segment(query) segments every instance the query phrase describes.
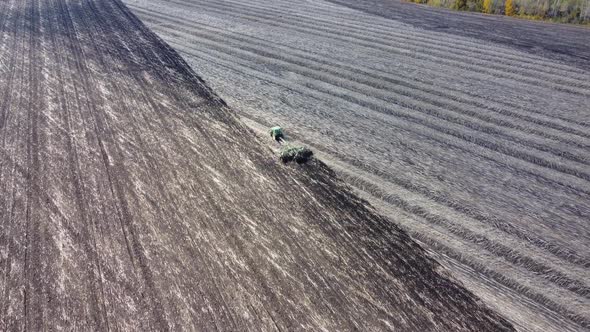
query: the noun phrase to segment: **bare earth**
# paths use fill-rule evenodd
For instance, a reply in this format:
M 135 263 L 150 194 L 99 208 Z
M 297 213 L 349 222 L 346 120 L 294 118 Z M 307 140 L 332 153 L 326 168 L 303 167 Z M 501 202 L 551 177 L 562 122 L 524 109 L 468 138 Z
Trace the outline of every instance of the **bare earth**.
M 429 30 L 476 38 L 482 42 L 494 42 L 534 54 L 541 55 L 546 58 L 557 60 L 582 69 L 590 70 L 590 27 L 581 25 L 561 24 L 546 22 L 530 21 L 517 18 L 510 18 L 500 15 L 483 15 L 479 13 L 465 12 L 450 12 L 446 9 L 414 4 L 406 1 L 384 0 L 327 0 L 327 1 L 398 21 Z
M 192 67 L 251 127 L 261 131 L 274 124 L 286 127 L 292 139 L 310 145 L 333 169 L 381 212 L 402 226 L 472 291 L 523 331 L 578 331 L 590 329 L 590 65 L 590 29 L 506 18 L 450 12 L 387 0 L 220 0 L 125 0 L 131 10 L 184 57 Z
M 164 331 L 169 330 L 236 331 L 285 330 L 510 331 L 512 326 L 459 284 L 397 225 L 382 217 L 354 195 L 321 161 L 302 166 L 280 164 L 273 153 L 194 73 L 179 55 L 152 33 L 119 0 L 1 0 L 0 11 L 0 331 Z

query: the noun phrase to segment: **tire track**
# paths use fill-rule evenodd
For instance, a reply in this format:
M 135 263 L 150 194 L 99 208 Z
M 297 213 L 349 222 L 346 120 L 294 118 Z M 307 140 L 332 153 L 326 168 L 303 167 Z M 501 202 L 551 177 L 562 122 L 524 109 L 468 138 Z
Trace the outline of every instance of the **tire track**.
M 14 221 L 17 191 L 16 178 L 14 175 L 15 169 L 9 170 L 10 164 L 6 162 L 6 158 L 0 158 L 0 186 L 8 193 L 12 187 L 12 194 L 6 195 L 2 195 L 2 229 L 6 231 L 0 237 L 0 243 L 3 249 L 2 257 L 0 257 L 0 266 L 4 271 L 1 282 L 2 288 L 2 302 L 0 302 L 0 321 L 3 329 L 8 329 L 14 327 L 14 319 L 8 318 L 7 314 L 11 305 L 10 295 L 11 295 L 11 285 L 16 284 L 12 279 L 13 271 L 13 262 L 19 258 L 13 260 L 13 256 L 18 256 L 19 244 L 11 239 L 18 236 L 14 227 Z M 17 64 L 17 56 L 20 52 L 15 52 L 10 55 L 10 60 L 8 70 L 8 79 L 6 83 L 6 90 L 3 91 L 0 118 L 0 130 L 2 133 L 2 152 L 8 150 L 7 143 L 10 145 L 10 141 L 7 142 L 7 137 L 5 128 L 9 127 L 8 121 L 14 92 L 11 88 L 14 82 L 16 72 L 14 70 Z M 17 29 L 21 12 L 13 9 L 18 6 L 15 2 L 7 1 L 6 6 L 10 5 L 10 16 L 6 14 L 6 22 L 13 21 L 13 28 L 9 30 L 3 28 L 3 36 L 9 32 L 14 32 L 11 45 L 5 42 L 6 46 L 18 51 L 19 40 L 18 35 L 19 29 Z M 16 146 L 13 146 L 13 152 L 15 156 Z M 11 196 L 5 201 L 6 196 Z M 6 49 L 2 46 L 2 50 Z M 6 176 L 2 176 L 6 172 Z
M 55 110 L 63 123 L 64 143 L 67 154 L 67 173 L 73 184 L 73 200 L 75 205 L 80 212 L 78 218 L 82 220 L 82 230 L 69 229 L 69 233 L 75 236 L 81 234 L 80 240 L 86 257 L 91 257 L 90 272 L 92 280 L 88 281 L 84 278 L 85 287 L 92 293 L 91 300 L 89 304 L 92 309 L 91 321 L 102 328 L 109 328 L 106 306 L 104 302 L 104 291 L 102 283 L 102 273 L 98 257 L 99 253 L 94 236 L 88 230 L 91 218 L 85 195 L 86 186 L 81 166 L 79 148 L 82 144 L 78 142 L 73 134 L 78 130 L 75 126 L 75 113 L 71 110 L 82 109 L 81 97 L 76 85 L 69 82 L 75 80 L 72 74 L 75 73 L 71 59 L 66 56 L 72 47 L 56 37 L 57 34 L 68 35 L 69 32 L 65 30 L 66 17 L 64 17 L 64 9 L 58 1 L 47 1 L 44 10 L 49 17 L 47 25 L 48 36 L 55 62 L 53 70 L 57 77 L 59 89 L 56 94 L 58 103 Z M 69 99 L 67 94 L 73 94 L 74 98 Z M 54 204 L 52 210 L 60 210 Z M 74 89 L 66 91 L 73 84 Z M 61 215 L 62 220 L 67 221 L 67 218 Z M 98 268 L 98 282 L 96 279 Z M 98 299 L 99 295 L 102 299 Z
M 91 79 L 85 61 L 86 57 L 80 44 L 80 39 L 73 36 L 80 35 L 76 31 L 76 26 L 70 14 L 66 3 L 64 10 L 66 16 L 64 20 L 67 24 L 69 31 L 70 40 L 74 42 L 72 48 L 75 58 L 76 69 L 80 76 L 84 93 L 87 98 L 85 102 L 91 119 L 93 119 L 93 128 L 98 139 L 98 143 L 102 156 L 107 177 L 111 187 L 111 192 L 116 201 L 118 217 L 121 223 L 123 232 L 129 245 L 132 262 L 135 260 L 135 265 L 142 277 L 150 297 L 150 301 L 161 303 L 153 282 L 153 276 L 149 268 L 143 247 L 137 235 L 137 231 L 133 223 L 133 218 L 129 210 L 128 203 L 124 195 L 122 182 L 129 182 L 119 178 L 121 171 L 113 172 L 111 168 L 122 170 L 125 168 L 120 164 L 111 166 L 106 148 L 101 136 L 109 138 L 108 134 L 113 132 L 108 129 L 108 125 L 98 114 L 99 112 L 97 108 L 101 104 L 94 95 L 90 86 L 96 85 L 91 83 Z M 154 318 L 154 324 L 158 330 L 169 330 L 161 308 L 152 304 L 150 309 Z M 118 154 L 121 161 L 121 151 L 116 148 L 113 150 Z M 95 310 L 96 314 L 101 311 Z M 61 0 L 59 4 L 64 4 Z M 110 137 L 111 141 L 115 139 Z M 129 175 L 123 175 L 125 178 Z
M 17 56 L 16 52 L 13 52 L 10 57 L 10 59 L 7 74 L 8 72 L 8 79 L 6 83 L 6 88 L 2 94 L 2 106 L 0 116 L 0 129 L 3 129 L 5 127 L 8 115 L 10 103 L 12 95 L 12 90 L 11 90 L 15 74 L 14 70 Z M 11 13 L 14 13 L 14 26 L 12 31 L 14 31 L 13 42 L 11 48 L 16 50 L 18 41 L 17 35 L 19 30 L 17 28 L 18 17 L 19 11 L 11 11 Z M 3 41 L 3 45 L 6 44 L 8 48 L 8 43 L 4 42 Z M 10 2 L 11 6 L 15 3 Z M 7 34 L 7 31 L 3 35 Z M 1 49 L 4 50 L 4 47 Z
M 84 31 L 89 34 L 88 39 L 100 38 L 100 34 L 117 36 L 117 42 L 112 42 L 118 46 L 112 48 L 115 50 L 128 48 L 122 42 L 118 33 L 114 31 L 106 32 L 105 29 L 116 21 L 116 15 L 107 11 L 102 8 L 98 9 L 92 1 L 88 1 L 82 8 L 84 10 L 80 16 L 81 26 L 90 26 L 93 24 L 88 24 L 84 18 L 95 19 L 102 24 L 98 27 L 104 30 L 99 31 L 94 35 L 89 31 Z M 112 198 L 120 201 L 114 204 L 121 204 L 121 198 L 116 196 L 112 178 L 109 171 L 109 157 L 107 153 L 106 145 L 100 139 L 101 133 L 98 127 L 97 117 L 93 114 L 91 118 L 95 119 L 94 124 L 95 136 L 100 147 L 101 161 L 106 170 L 108 182 L 107 187 Z M 135 251 L 136 249 L 132 247 L 137 240 L 130 241 L 129 238 L 134 236 L 128 226 L 126 226 L 122 215 L 125 211 L 121 212 L 118 208 L 118 218 L 125 241 L 128 255 L 135 268 Z M 98 61 L 106 68 L 110 67 L 105 63 L 104 56 L 96 44 L 92 43 L 92 47 L 96 55 L 98 55 Z M 128 55 L 118 54 L 110 54 L 111 48 L 106 48 L 110 59 L 109 63 L 115 64 L 117 58 L 123 59 Z M 158 309 L 154 309 L 154 305 L 151 305 L 156 317 L 158 326 L 164 321 L 163 314 Z M 142 266 L 142 272 L 147 283 L 151 283 L 150 279 L 151 272 L 145 270 L 146 268 Z M 113 91 L 125 91 L 125 87 L 109 82 Z M 150 288 L 151 297 L 150 301 L 155 301 L 160 302 L 158 296 L 154 296 L 154 290 Z M 109 16 L 111 19 L 108 24 L 104 20 L 103 16 Z M 124 112 L 130 112 L 129 106 L 123 106 Z M 95 101 L 91 105 L 98 105 Z M 105 117 L 104 123 L 108 123 Z M 108 132 L 113 132 L 110 128 Z M 144 309 L 150 310 L 148 307 Z M 159 328 L 163 328 L 161 324 Z M 88 56 L 83 58 L 90 58 Z M 112 140 L 115 140 L 113 136 Z
M 81 233 L 80 240 L 85 256 L 89 261 L 89 270 L 82 281 L 90 294 L 90 313 L 88 318 L 92 324 L 104 329 L 108 324 L 103 288 L 102 276 L 97 270 L 100 266 L 97 249 L 93 244 L 95 236 L 90 228 L 91 218 L 88 212 L 89 208 L 86 202 L 88 199 L 85 194 L 86 189 L 84 183 L 84 179 L 78 146 L 84 146 L 84 142 L 77 142 L 76 138 L 69 135 L 66 139 L 69 171 L 74 191 L 73 199 L 79 212 L 79 218 L 82 223 L 78 232 Z M 79 45 L 74 44 L 74 39 L 81 38 L 75 28 L 72 15 L 69 6 L 58 0 L 52 4 L 56 10 L 56 23 L 62 35 L 68 36 L 69 43 L 65 46 L 73 56 L 66 61 L 73 87 L 73 91 L 69 92 L 74 96 L 71 101 L 64 97 L 62 115 L 66 131 L 71 134 L 79 130 L 76 126 L 75 119 L 76 115 L 83 117 L 83 110 L 88 102 L 83 86 L 79 88 L 79 83 L 82 79 L 78 76 L 81 68 Z
M 8 29 L 6 29 L 7 22 L 9 19 L 10 15 L 8 14 L 12 12 L 12 2 L 6 1 L 0 3 L 0 30 L 2 33 L 0 36 L 0 54 L 6 54 L 5 48 L 10 44 L 4 41 L 9 36 Z M 5 63 L 5 59 L 0 58 L 0 73 L 3 73 L 3 75 L 8 75 L 11 73 L 7 69 L 8 66 Z
M 5 312 L 9 312 L 13 308 L 19 313 L 14 317 L 10 317 L 5 320 L 5 325 L 10 329 L 14 329 L 17 325 L 19 320 L 26 321 L 26 291 L 27 283 L 22 277 L 26 272 L 27 230 L 18 228 L 18 223 L 25 223 L 26 217 L 26 200 L 27 196 L 23 189 L 26 188 L 27 178 L 23 177 L 19 178 L 15 176 L 14 180 L 12 206 L 10 220 L 12 224 L 11 235 L 14 240 L 14 245 L 11 249 L 13 263 L 9 269 L 9 279 L 7 283 L 8 294 Z M 27 147 L 24 141 L 27 120 L 25 116 L 26 112 L 21 110 L 26 103 L 23 91 L 27 91 L 26 70 L 27 65 L 26 52 L 27 39 L 26 26 L 22 19 L 25 15 L 26 7 L 26 1 L 18 2 L 18 13 L 15 17 L 15 30 L 21 34 L 16 40 L 15 50 L 19 59 L 15 61 L 15 65 L 13 70 L 17 71 L 18 76 L 16 84 L 10 94 L 14 96 L 5 112 L 11 110 L 15 119 L 20 120 L 13 123 L 11 129 L 17 132 L 11 142 L 14 146 L 15 158 L 21 166 L 26 164 Z M 5 113 L 5 121 L 9 120 L 9 114 Z M 13 174 L 16 173 L 16 162 L 15 164 Z M 21 264 L 14 264 L 20 260 Z M 19 35 L 15 32 L 15 38 Z
M 93 263 L 92 280 L 92 287 L 91 291 L 94 295 L 95 306 L 94 321 L 95 325 L 103 329 L 110 330 L 109 317 L 109 313 L 107 309 L 104 280 L 99 254 L 99 249 L 97 243 L 96 227 L 97 223 L 91 212 L 92 209 L 87 202 L 92 201 L 94 197 L 89 199 L 85 194 L 88 184 L 85 183 L 82 170 L 82 164 L 79 159 L 76 146 L 72 143 L 70 138 L 68 138 L 68 149 L 74 153 L 69 153 L 70 159 L 70 168 L 76 192 L 76 203 L 84 225 L 85 249 Z M 69 10 L 66 5 L 68 15 L 73 27 L 73 18 Z M 92 15 L 87 11 L 82 11 L 82 17 Z M 78 38 L 84 41 L 84 37 L 81 33 Z M 84 119 L 84 126 L 91 126 Z M 69 116 L 66 109 L 66 120 Z M 69 120 L 65 123 L 69 128 Z M 86 25 L 82 18 L 82 24 Z M 87 196 L 95 196 L 93 193 Z M 93 42 L 92 46 L 97 46 Z M 76 10 L 74 14 L 79 13 Z

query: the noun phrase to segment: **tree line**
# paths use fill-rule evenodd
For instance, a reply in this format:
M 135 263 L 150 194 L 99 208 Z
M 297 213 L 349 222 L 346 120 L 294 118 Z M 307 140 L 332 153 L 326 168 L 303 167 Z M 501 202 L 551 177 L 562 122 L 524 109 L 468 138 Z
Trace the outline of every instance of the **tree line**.
M 533 19 L 546 20 L 568 23 L 575 23 L 590 24 L 590 0 L 412 0 L 418 3 L 426 3 L 430 5 L 451 8 L 458 10 L 472 11 L 493 14 L 522 17 Z

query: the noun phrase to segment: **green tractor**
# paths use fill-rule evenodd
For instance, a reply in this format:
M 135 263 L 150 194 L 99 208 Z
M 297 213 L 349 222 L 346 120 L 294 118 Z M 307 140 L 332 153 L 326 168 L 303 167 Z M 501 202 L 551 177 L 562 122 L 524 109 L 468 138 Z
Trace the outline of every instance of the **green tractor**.
M 277 126 L 273 127 L 272 127 L 269 132 L 271 137 L 277 141 L 278 142 L 279 142 L 284 139 L 283 129 L 281 127 Z
M 285 141 L 284 133 L 282 128 L 278 126 L 270 128 L 269 132 L 270 136 L 280 144 L 281 148 L 279 152 L 279 156 L 280 160 L 286 163 L 294 161 L 300 164 L 305 163 L 312 158 L 313 152 L 309 149 L 305 147 L 294 146 L 290 144 Z

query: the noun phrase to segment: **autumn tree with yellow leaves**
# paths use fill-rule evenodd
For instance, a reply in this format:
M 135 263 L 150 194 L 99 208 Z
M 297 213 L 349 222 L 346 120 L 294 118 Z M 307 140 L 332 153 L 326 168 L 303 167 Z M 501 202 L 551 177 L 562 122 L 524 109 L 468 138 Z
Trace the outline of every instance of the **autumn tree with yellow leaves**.
M 492 0 L 484 0 L 483 3 L 483 7 L 482 12 L 490 14 L 491 12 L 492 14 L 492 7 L 493 3 Z
M 406 0 L 411 2 L 426 3 L 433 6 L 451 8 L 466 11 L 476 11 L 491 14 L 502 14 L 508 16 L 530 18 L 528 19 L 550 20 L 561 22 L 590 24 L 590 0 L 485 0 Z
M 513 16 L 515 11 L 514 12 L 514 7 L 513 0 L 506 0 L 505 5 L 505 15 L 508 16 Z

